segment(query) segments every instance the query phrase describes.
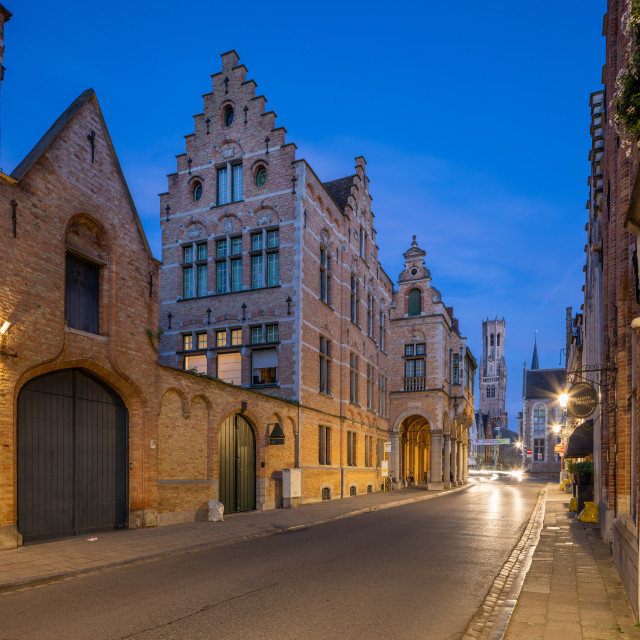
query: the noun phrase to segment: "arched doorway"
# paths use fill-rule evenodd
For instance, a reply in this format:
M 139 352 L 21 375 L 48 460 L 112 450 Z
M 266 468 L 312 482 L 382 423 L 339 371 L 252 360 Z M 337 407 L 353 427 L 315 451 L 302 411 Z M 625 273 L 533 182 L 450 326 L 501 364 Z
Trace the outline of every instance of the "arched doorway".
M 18 528 L 25 542 L 42 539 L 75 535 L 127 526 L 128 512 L 128 411 L 118 394 L 95 377 L 80 369 L 70 369 L 42 375 L 30 381 L 21 389 L 18 399 L 17 428 Z
M 430 435 L 430 426 L 428 420 L 420 415 L 412 415 L 405 418 L 400 425 L 400 477 L 406 480 L 411 475 L 417 484 L 425 484 L 429 482 L 431 440 Z
M 223 423 L 220 433 L 219 495 L 224 507 L 225 513 L 253 510 L 256 506 L 255 437 L 252 427 L 243 416 L 237 414 L 230 417 Z

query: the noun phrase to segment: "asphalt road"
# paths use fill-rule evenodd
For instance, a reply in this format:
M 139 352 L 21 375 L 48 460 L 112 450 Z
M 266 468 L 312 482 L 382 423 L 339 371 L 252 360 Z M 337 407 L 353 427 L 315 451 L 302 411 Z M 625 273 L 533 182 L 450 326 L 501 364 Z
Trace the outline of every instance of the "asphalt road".
M 366 514 L 310 528 L 106 571 L 42 587 L 0 596 L 0 639 L 72 639 L 133 638 L 137 640 L 166 639 L 239 639 L 392 638 L 396 640 L 415 638 L 442 640 L 460 637 L 526 526 L 542 482 L 504 480 L 482 481 L 465 491 L 432 500 Z

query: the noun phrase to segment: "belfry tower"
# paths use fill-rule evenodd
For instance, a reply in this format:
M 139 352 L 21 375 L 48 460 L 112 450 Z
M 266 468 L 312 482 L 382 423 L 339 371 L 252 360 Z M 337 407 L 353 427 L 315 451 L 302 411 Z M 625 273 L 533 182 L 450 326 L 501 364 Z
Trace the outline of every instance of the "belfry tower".
M 504 355 L 505 335 L 505 318 L 486 320 L 482 323 L 483 352 L 479 370 L 480 415 L 487 416 L 485 420 L 486 437 L 490 438 L 494 436 L 494 428 L 499 427 L 508 428 L 508 416 L 505 409 L 507 376 L 506 363 Z

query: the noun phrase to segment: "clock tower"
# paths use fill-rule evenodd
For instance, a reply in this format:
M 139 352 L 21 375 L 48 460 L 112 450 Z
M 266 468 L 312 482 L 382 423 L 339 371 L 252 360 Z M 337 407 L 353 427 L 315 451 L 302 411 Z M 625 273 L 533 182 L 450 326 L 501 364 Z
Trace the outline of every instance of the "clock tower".
M 479 387 L 480 403 L 479 414 L 485 417 L 485 437 L 492 438 L 497 427 L 508 428 L 508 416 L 505 409 L 507 374 L 504 354 L 505 336 L 505 318 L 486 320 L 482 322 L 482 333 L 483 347 L 482 358 L 479 369 Z

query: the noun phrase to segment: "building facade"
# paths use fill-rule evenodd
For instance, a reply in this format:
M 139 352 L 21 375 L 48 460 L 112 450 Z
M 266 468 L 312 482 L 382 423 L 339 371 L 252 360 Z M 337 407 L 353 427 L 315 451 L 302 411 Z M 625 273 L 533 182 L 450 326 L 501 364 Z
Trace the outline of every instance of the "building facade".
M 482 324 L 482 335 L 483 353 L 479 369 L 479 389 L 480 407 L 475 416 L 475 431 L 477 439 L 492 439 L 502 437 L 501 434 L 508 430 L 508 415 L 506 411 L 506 395 L 507 375 L 505 353 L 506 322 L 503 317 L 500 321 L 497 317 L 493 320 L 486 319 Z M 506 462 L 506 455 L 511 463 L 512 456 L 507 454 L 507 448 L 503 446 L 487 447 L 481 445 L 473 448 L 473 454 L 479 464 L 497 465 Z
M 605 539 L 611 543 L 613 559 L 637 617 L 639 611 L 638 566 L 638 361 L 638 331 L 640 327 L 640 288 L 638 284 L 638 236 L 640 232 L 640 182 L 638 178 L 638 161 L 637 140 L 617 127 L 616 91 L 618 79 L 633 61 L 631 54 L 637 45 L 637 29 L 629 18 L 630 3 L 623 0 L 608 0 L 603 23 L 603 34 L 606 38 L 606 63 L 603 69 L 604 97 L 603 104 L 597 104 L 599 91 L 592 105 L 592 162 L 596 162 L 591 187 L 594 191 L 590 201 L 589 239 L 586 269 L 589 276 L 591 263 L 602 270 L 600 320 L 591 309 L 591 319 L 587 314 L 588 302 L 585 297 L 585 327 L 595 339 L 601 330 L 599 370 L 600 419 L 596 422 L 594 452 L 596 470 L 595 491 L 598 500 L 600 524 Z M 584 285 L 590 296 L 599 291 L 589 278 Z M 592 358 L 597 358 L 595 347 Z
M 558 399 L 565 388 L 566 370 L 561 368 L 555 369 L 540 369 L 536 342 L 535 342 L 530 370 L 524 367 L 523 378 L 523 412 L 521 424 L 521 440 L 523 444 L 523 467 L 528 469 L 530 473 L 547 474 L 560 474 L 560 455 L 554 450 L 560 440 L 553 426 L 563 423 L 564 412 Z
M 422 260 L 425 254 L 415 242 L 405 255 L 407 262 L 397 293 L 379 261 L 365 158 L 357 157 L 353 175 L 322 183 L 305 160 L 296 160 L 296 145 L 286 141 L 284 128 L 276 125 L 274 113 L 265 111 L 266 98 L 255 95 L 256 82 L 248 79 L 235 51 L 222 54 L 222 72 L 213 76 L 212 92 L 204 96 L 204 112 L 195 116 L 195 133 L 186 137 L 186 152 L 178 156 L 177 172 L 169 176 L 169 190 L 160 196 L 163 240 L 160 323 L 165 327 L 160 362 L 209 374 L 229 383 L 300 402 L 304 445 L 299 454 L 306 500 L 319 499 L 323 491 L 341 495 L 379 484 L 384 442 L 392 431 L 391 470 L 400 480 L 414 474 L 423 482 L 430 467 L 429 431 L 440 432 L 458 448 L 463 432 L 461 413 L 473 395 L 472 381 L 475 364 L 462 339 L 454 347 L 449 337 L 454 321 L 436 290 L 430 291 L 430 275 Z M 394 420 L 405 408 L 390 416 L 391 407 L 425 396 L 452 383 L 448 349 L 455 349 L 461 380 L 454 385 L 461 398 L 458 413 L 442 409 L 440 401 L 421 427 L 414 425 L 422 447 L 421 457 L 407 451 Z M 423 334 L 411 360 L 399 345 L 418 338 L 406 338 L 407 323 Z M 441 457 L 451 459 L 450 447 L 437 440 Z M 456 457 L 455 472 L 464 465 Z M 463 385 L 465 366 L 469 380 Z
M 93 90 L 86 91 L 70 105 L 11 175 L 0 174 L 0 201 L 8 214 L 0 218 L 0 487 L 0 548 L 11 548 L 25 541 L 121 527 L 157 526 L 206 517 L 209 500 L 221 500 L 227 512 L 274 508 L 380 490 L 385 441 L 392 441 L 397 461 L 394 471 L 415 470 L 412 415 L 422 420 L 423 467 L 438 487 L 466 481 L 465 450 L 475 364 L 455 321 L 426 276 L 411 282 L 411 271 L 425 254 L 415 244 L 405 256 L 409 271 L 396 292 L 378 260 L 366 162 L 357 157 L 352 176 L 323 184 L 278 127 L 234 51 L 227 52 L 209 94 L 161 202 L 163 264 L 153 258 Z M 406 344 L 424 350 L 426 362 L 408 371 Z M 299 482 L 283 483 L 283 474 L 294 475 Z M 11 16 L 0 5 L 1 24 Z M 414 289 L 421 291 L 417 314 Z

